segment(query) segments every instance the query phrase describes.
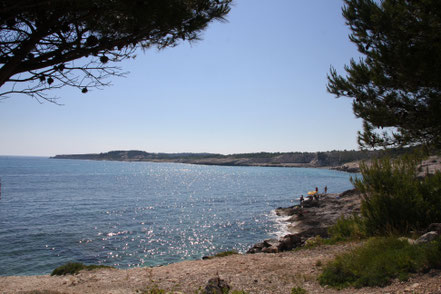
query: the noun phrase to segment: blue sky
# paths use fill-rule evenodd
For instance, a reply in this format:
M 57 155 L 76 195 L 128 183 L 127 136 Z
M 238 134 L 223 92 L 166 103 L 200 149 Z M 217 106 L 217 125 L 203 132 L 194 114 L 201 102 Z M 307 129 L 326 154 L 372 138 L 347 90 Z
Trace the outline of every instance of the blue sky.
M 341 14 L 342 0 L 236 0 L 225 23 L 212 23 L 202 35 L 202 40 L 191 44 L 185 43 L 162 51 L 152 50 L 140 52 L 135 60 L 128 60 L 120 65 L 129 73 L 127 78 L 112 78 L 112 86 L 82 94 L 76 90 L 65 88 L 55 93 L 64 106 L 38 102 L 26 96 L 14 96 L 0 102 L 0 155 L 33 155 L 50 156 L 58 154 L 106 152 L 112 150 L 142 150 L 150 152 L 206 152 L 221 153 L 309 151 L 356 149 L 356 132 L 361 129 L 361 121 L 354 118 L 350 99 L 344 98 L 336 99 L 326 91 L 327 75 L 332 64 L 340 72 L 352 57 L 359 58 L 356 48 L 348 39 L 349 31 Z

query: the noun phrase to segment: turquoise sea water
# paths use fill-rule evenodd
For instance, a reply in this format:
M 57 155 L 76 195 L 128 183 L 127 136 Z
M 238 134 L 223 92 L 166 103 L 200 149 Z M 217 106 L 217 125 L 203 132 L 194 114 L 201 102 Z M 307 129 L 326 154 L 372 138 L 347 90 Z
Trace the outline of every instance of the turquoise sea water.
M 189 259 L 199 259 L 203 256 L 233 249 L 244 252 L 255 243 L 277 235 L 280 225 L 271 213 L 275 208 L 296 204 L 295 198 L 318 186 L 321 192 L 326 184 L 330 193 L 341 192 L 352 187 L 349 181 L 351 174 L 323 169 L 292 168 L 204 166 L 169 163 L 82 161 L 78 160 L 58 160 L 35 157 L 0 157 L 1 200 L 0 207 L 0 275 L 29 275 L 49 273 L 56 267 L 70 261 L 110 265 L 122 268 L 161 265 Z

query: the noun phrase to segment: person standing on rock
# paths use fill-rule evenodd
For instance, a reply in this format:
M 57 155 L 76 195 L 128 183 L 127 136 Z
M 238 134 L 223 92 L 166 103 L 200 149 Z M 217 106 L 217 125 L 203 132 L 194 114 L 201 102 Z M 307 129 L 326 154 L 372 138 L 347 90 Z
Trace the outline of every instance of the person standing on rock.
M 327 186 L 325 186 L 324 191 L 325 194 L 327 194 L 327 190 L 328 190 Z

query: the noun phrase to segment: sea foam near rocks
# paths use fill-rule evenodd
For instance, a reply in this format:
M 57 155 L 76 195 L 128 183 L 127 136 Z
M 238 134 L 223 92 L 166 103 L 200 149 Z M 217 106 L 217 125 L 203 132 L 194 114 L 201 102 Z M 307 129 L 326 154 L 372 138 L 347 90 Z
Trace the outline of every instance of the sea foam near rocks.
M 290 234 L 290 232 L 287 226 L 293 223 L 289 221 L 291 217 L 292 216 L 280 216 L 276 214 L 276 210 L 272 210 L 269 215 L 269 219 L 273 222 L 274 222 L 274 228 L 275 230 L 271 235 L 275 236 L 278 240 L 286 235 Z

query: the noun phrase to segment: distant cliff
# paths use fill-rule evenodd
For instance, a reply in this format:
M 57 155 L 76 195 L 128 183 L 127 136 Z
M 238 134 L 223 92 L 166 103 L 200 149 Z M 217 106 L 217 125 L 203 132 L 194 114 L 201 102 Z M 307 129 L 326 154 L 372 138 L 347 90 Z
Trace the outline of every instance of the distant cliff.
M 143 151 L 132 150 L 130 151 L 113 151 L 105 153 L 93 154 L 82 154 L 56 155 L 53 159 L 72 159 L 95 160 L 130 161 L 170 162 L 210 165 L 245 166 L 272 166 L 295 167 L 328 167 L 337 169 L 347 163 L 369 159 L 378 155 L 380 151 L 357 151 L 353 150 L 347 151 L 311 152 L 268 153 L 268 152 L 255 153 L 235 154 L 227 155 L 207 153 L 150 153 Z M 348 170 L 344 168 L 341 170 L 352 171 L 357 171 L 357 169 Z M 399 154 L 399 151 L 394 152 Z
M 73 159 L 96 160 L 103 160 L 126 161 L 145 161 L 166 160 L 170 160 L 172 161 L 181 159 L 204 158 L 214 157 L 219 156 L 218 154 L 202 153 L 150 153 L 143 151 L 133 150 L 128 151 L 112 151 L 104 153 L 94 154 L 79 154 L 57 155 L 50 158 L 57 159 Z

